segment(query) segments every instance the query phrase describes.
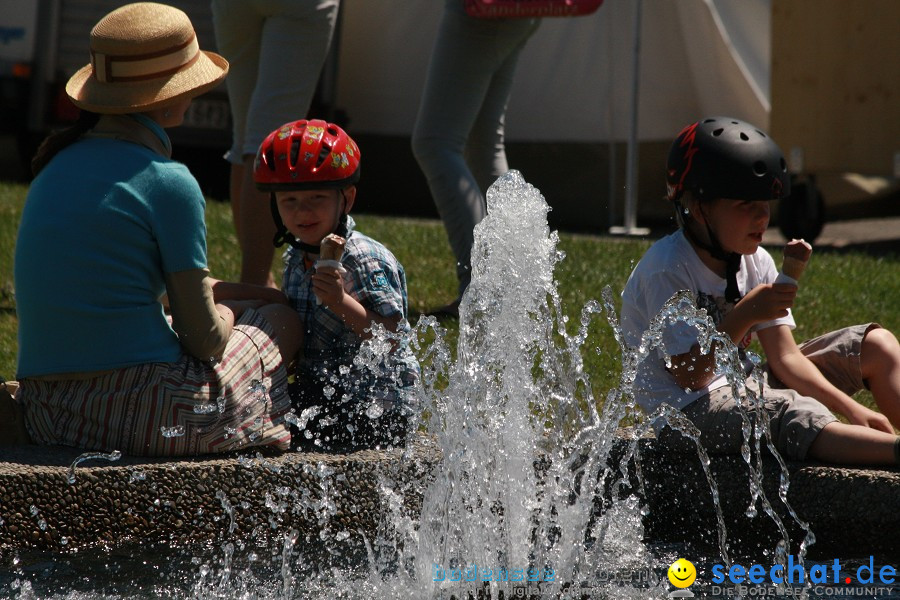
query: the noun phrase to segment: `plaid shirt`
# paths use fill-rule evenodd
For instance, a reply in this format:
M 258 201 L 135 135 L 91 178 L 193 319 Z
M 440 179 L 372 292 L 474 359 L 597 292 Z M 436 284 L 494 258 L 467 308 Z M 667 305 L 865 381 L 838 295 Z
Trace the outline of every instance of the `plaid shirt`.
M 283 289 L 291 304 L 298 312 L 305 325 L 303 353 L 297 364 L 296 376 L 322 382 L 323 387 L 340 382 L 345 389 L 349 388 L 366 397 L 394 397 L 397 389 L 412 386 L 419 372 L 418 362 L 404 341 L 374 369 L 354 362 L 363 341 L 336 314 L 323 305 L 317 304 L 311 277 L 315 272 L 315 266 L 305 267 L 303 251 L 290 247 L 284 253 Z M 385 246 L 373 239 L 353 230 L 355 222 L 348 216 L 346 246 L 340 261 L 346 270 L 343 276 L 344 289 L 365 307 L 384 317 L 402 316 L 397 332 L 407 336 L 410 331 L 405 271 L 400 263 Z

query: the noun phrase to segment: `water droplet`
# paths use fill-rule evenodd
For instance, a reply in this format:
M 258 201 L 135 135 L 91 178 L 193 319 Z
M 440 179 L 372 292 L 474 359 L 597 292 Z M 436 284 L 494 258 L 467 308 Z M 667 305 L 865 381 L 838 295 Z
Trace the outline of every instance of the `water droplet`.
M 109 453 L 93 452 L 80 454 L 70 466 L 67 477 L 67 481 L 71 486 L 76 482 L 75 471 L 76 467 L 81 463 L 88 460 L 98 459 L 107 460 L 112 462 L 120 459 L 122 455 L 120 451 L 116 450 Z
M 218 408 L 217 404 L 213 403 L 205 403 L 193 406 L 193 412 L 196 414 L 210 414 L 216 412 Z
M 374 401 L 367 407 L 365 411 L 365 415 L 370 419 L 377 419 L 383 415 L 384 411 L 382 404 L 378 401 Z
M 335 537 L 338 541 L 342 541 L 347 539 L 351 536 L 349 532 L 344 530 L 337 533 Z
M 266 400 L 267 393 L 267 389 L 265 385 L 262 381 L 254 379 L 251 383 L 250 387 L 250 391 L 252 399 L 261 402 Z
M 185 435 L 185 427 L 182 425 L 178 425 L 170 427 L 161 426 L 160 431 L 161 435 L 166 438 L 171 438 L 180 437 Z
M 219 396 L 216 400 L 216 406 L 217 404 L 218 411 L 220 414 L 224 412 L 226 404 L 226 398 L 223 396 Z

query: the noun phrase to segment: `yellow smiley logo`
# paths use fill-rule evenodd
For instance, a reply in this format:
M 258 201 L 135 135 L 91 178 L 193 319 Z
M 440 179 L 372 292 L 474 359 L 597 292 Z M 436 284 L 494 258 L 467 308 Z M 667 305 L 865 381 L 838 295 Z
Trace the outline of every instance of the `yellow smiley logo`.
M 678 588 L 685 588 L 691 585 L 696 580 L 696 568 L 691 562 L 683 558 L 680 558 L 671 564 L 668 570 L 668 577 L 671 584 Z

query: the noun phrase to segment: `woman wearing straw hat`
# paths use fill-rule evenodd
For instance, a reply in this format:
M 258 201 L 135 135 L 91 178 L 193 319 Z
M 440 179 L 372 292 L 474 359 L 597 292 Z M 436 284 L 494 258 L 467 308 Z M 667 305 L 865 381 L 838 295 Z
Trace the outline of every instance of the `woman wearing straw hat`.
M 286 449 L 291 438 L 283 418 L 289 407 L 285 366 L 300 347 L 300 321 L 277 290 L 213 280 L 207 269 L 204 200 L 198 185 L 185 166 L 170 159 L 170 141 L 164 129 L 180 125 L 192 98 L 218 85 L 228 72 L 227 60 L 199 49 L 190 19 L 179 9 L 156 3 L 134 3 L 110 12 L 93 28 L 90 38 L 91 63 L 72 75 L 66 93 L 82 111 L 78 123 L 46 139 L 33 162 L 36 177 L 28 193 L 17 238 L 15 264 L 19 341 L 17 402 L 22 406 L 26 428 L 33 441 L 138 455 L 193 455 L 264 445 Z M 167 298 L 171 317 L 165 315 L 163 298 Z

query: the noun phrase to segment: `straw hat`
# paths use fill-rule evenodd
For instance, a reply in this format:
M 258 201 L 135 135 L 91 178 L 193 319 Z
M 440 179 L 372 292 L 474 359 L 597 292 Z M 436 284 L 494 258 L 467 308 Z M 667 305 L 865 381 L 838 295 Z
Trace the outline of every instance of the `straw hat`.
M 82 109 L 103 114 L 120 114 L 146 111 L 164 107 L 201 94 L 215 87 L 227 74 L 228 62 L 218 54 L 200 50 L 193 27 L 187 15 L 177 8 L 152 2 L 141 2 L 123 6 L 109 13 L 95 25 L 90 34 L 91 63 L 78 71 L 68 81 L 66 91 L 75 105 Z

